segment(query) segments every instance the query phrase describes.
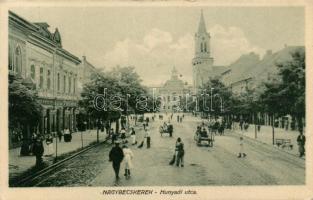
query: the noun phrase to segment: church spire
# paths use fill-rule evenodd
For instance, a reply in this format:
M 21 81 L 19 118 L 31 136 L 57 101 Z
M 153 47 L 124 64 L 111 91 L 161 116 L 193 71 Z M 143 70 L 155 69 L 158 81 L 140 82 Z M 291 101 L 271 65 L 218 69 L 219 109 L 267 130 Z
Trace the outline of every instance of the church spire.
M 198 33 L 207 33 L 205 22 L 203 14 L 203 10 L 201 8 L 201 15 L 198 29 Z

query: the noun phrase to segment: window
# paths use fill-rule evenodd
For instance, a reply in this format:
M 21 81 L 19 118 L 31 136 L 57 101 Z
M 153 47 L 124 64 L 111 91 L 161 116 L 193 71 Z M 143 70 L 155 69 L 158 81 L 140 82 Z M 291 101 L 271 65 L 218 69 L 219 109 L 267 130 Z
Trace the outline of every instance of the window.
M 69 79 L 68 82 L 69 80 L 68 93 L 71 93 L 72 81 L 71 76 L 69 76 Z
M 73 92 L 75 95 L 76 91 L 76 78 L 74 78 L 74 82 L 73 85 L 74 83 L 73 88 Z
M 15 57 L 14 62 L 15 60 L 15 66 L 16 72 L 20 74 L 22 71 L 22 55 L 20 47 L 18 46 L 15 50 Z
M 201 48 L 201 52 L 203 52 L 203 43 L 200 44 Z
M 11 45 L 9 45 L 9 70 L 10 70 L 14 71 L 13 62 L 13 53 Z
M 49 70 L 47 70 L 47 89 L 50 90 L 51 88 L 51 71 Z
M 58 73 L 57 76 L 57 90 L 59 93 L 60 89 L 60 73 Z
M 39 86 L 42 90 L 43 88 L 44 79 L 43 74 L 43 69 L 41 66 L 40 71 L 40 79 Z
M 35 66 L 33 65 L 31 65 L 31 71 L 30 69 L 31 73 L 31 77 L 34 81 L 36 76 L 35 71 Z
M 170 101 L 170 96 L 168 96 L 168 101 Z
M 207 52 L 207 45 L 208 44 L 204 43 L 204 52 Z
M 64 75 L 63 80 L 63 93 L 66 93 L 66 75 Z

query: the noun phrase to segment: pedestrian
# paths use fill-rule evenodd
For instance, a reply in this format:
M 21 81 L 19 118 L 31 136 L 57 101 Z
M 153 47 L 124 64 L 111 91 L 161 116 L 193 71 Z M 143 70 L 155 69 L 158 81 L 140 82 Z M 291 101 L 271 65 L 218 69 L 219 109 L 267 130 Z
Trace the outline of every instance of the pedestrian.
M 120 136 L 122 140 L 123 145 L 125 143 L 127 143 L 126 137 L 126 133 L 125 128 L 122 128 L 120 132 L 120 135 L 122 136 Z
M 38 135 L 34 132 L 33 131 L 31 138 L 31 143 L 29 147 L 30 152 L 33 152 L 33 148 L 36 142 L 37 136 Z
M 58 133 L 59 142 L 63 141 L 62 140 L 62 135 L 63 135 L 61 130 L 58 130 L 57 135 Z
M 132 140 L 132 145 L 136 145 L 137 144 L 136 137 L 136 133 L 133 127 L 131 129 L 131 134 L 130 132 Z
M 54 153 L 53 144 L 53 136 L 52 138 L 51 134 L 48 134 L 47 138 L 46 139 L 47 151 L 46 156 L 50 156 Z
M 123 147 L 124 161 L 124 165 L 125 171 L 124 176 L 127 178 L 131 177 L 130 176 L 130 169 L 134 168 L 133 167 L 132 160 L 134 156 L 133 152 L 129 149 L 127 145 L 124 145 Z
M 112 148 L 109 153 L 109 161 L 112 162 L 113 169 L 115 173 L 115 177 L 117 181 L 119 178 L 120 163 L 121 163 L 124 157 L 123 151 L 121 147 L 119 145 L 119 141 L 115 141 L 115 146 L 113 147 Z
M 245 157 L 246 157 L 246 155 L 244 151 L 244 144 L 243 137 L 240 137 L 240 148 L 238 156 L 238 158 Z
M 178 168 L 180 164 L 181 167 L 184 167 L 184 146 L 183 142 L 182 142 L 180 137 L 179 137 L 176 142 L 175 147 L 176 161 L 176 165 Z
M 113 128 L 112 127 L 110 132 L 111 136 L 112 144 L 114 144 L 114 143 L 117 139 L 117 134 L 115 133 Z
M 150 132 L 147 127 L 145 130 L 145 135 L 147 146 L 147 148 L 150 148 L 151 142 Z
M 180 117 L 181 116 L 177 115 L 177 122 L 180 122 Z
M 241 118 L 239 124 L 240 128 L 241 132 L 243 129 L 243 123 L 244 123 L 242 119 Z
M 33 146 L 33 155 L 37 156 L 36 157 L 36 167 L 38 167 L 42 166 L 42 157 L 44 152 L 44 148 L 43 143 L 41 137 L 37 137 L 35 142 Z
M 172 137 L 173 131 L 173 125 L 169 122 L 167 126 L 167 129 L 169 133 L 169 136 Z
M 300 130 L 300 133 L 298 137 L 297 136 L 297 140 L 299 151 L 299 157 L 300 157 L 304 156 L 305 152 L 305 145 L 306 139 L 304 135 L 303 134 L 303 130 Z

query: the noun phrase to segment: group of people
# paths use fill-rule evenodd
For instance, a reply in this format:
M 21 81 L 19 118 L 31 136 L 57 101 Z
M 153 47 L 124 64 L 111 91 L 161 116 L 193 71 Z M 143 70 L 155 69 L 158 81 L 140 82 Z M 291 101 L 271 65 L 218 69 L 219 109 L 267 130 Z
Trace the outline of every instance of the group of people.
M 123 160 L 124 162 L 124 168 L 125 172 L 124 175 L 127 179 L 128 178 L 130 177 L 132 166 L 133 168 L 132 160 L 134 156 L 133 152 L 128 147 L 125 143 L 122 147 L 122 149 L 119 145 L 120 142 L 118 141 L 114 141 L 115 145 L 111 150 L 109 153 L 109 161 L 112 162 L 113 169 L 114 169 L 116 181 L 117 180 L 121 177 L 119 177 L 120 165 Z
M 181 139 L 182 138 L 178 137 L 175 144 L 175 152 L 172 159 L 169 164 L 172 165 L 176 164 L 177 167 L 182 166 L 180 167 L 184 167 L 184 154 L 185 156 L 184 144 Z

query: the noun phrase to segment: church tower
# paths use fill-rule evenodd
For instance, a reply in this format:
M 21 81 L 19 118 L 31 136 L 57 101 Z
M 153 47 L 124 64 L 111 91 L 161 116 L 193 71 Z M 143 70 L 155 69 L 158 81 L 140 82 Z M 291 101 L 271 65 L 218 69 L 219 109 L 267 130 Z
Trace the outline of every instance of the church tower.
M 212 68 L 213 66 L 213 58 L 211 57 L 210 44 L 210 34 L 207 32 L 204 18 L 202 9 L 201 11 L 200 21 L 199 23 L 198 30 L 195 34 L 195 55 L 192 61 L 193 69 L 193 83 L 194 89 L 195 91 L 209 80 L 209 77 L 213 76 Z

